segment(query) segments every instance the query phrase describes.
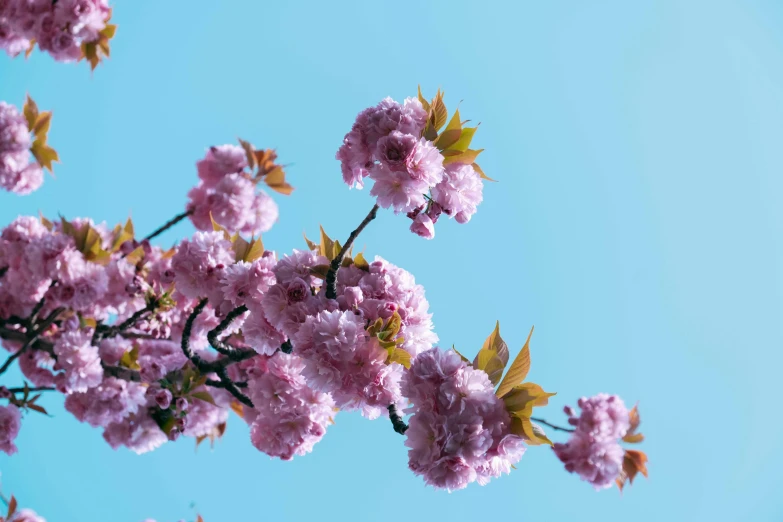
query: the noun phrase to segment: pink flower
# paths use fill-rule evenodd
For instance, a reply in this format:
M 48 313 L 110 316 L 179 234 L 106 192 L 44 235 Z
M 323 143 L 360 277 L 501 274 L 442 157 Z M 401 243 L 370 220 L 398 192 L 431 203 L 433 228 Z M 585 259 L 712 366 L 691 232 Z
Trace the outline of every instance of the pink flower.
M 83 392 L 102 383 L 103 379 L 103 372 L 97 348 L 91 344 L 92 333 L 86 330 L 64 332 L 54 345 L 54 352 L 57 358 L 55 369 L 62 369 L 63 373 L 56 376 L 57 380 L 57 387 L 65 393 Z
M 166 435 L 146 411 L 140 411 L 135 414 L 131 414 L 120 422 L 110 424 L 104 431 L 104 438 L 114 450 L 124 445 L 136 453 L 141 454 L 151 451 L 159 447 L 168 440 Z
M 42 517 L 32 510 L 28 509 L 22 509 L 15 512 L 13 516 L 9 518 L 7 522 L 46 522 L 46 520 Z
M 109 377 L 104 380 L 101 384 L 84 392 L 73 393 L 67 396 L 65 402 L 65 408 L 75 416 L 79 421 L 87 423 L 94 427 L 105 427 L 112 423 L 120 422 L 129 415 L 137 412 L 140 406 L 144 405 L 146 401 L 144 387 L 136 383 Z
M 248 317 L 243 324 L 242 331 L 244 336 L 245 342 L 251 346 L 258 354 L 272 355 L 279 349 L 286 339 L 282 334 L 269 323 L 264 314 L 262 307 L 257 306 L 252 308 Z
M 446 166 L 444 179 L 432 189 L 432 197 L 442 208 L 445 213 L 454 217 L 458 222 L 463 224 L 468 222 L 482 200 L 482 193 L 483 185 L 480 175 L 474 170 L 472 166 L 458 163 L 451 163 Z
M 567 471 L 576 473 L 584 480 L 591 483 L 597 490 L 610 487 L 621 472 L 624 452 L 618 441 L 626 434 L 630 425 L 629 413 L 622 400 L 617 395 L 599 394 L 591 398 L 581 397 L 577 403 L 581 409 L 581 415 L 576 417 L 572 408 L 567 408 L 570 424 L 576 427 L 572 437 L 564 444 L 558 443 L 554 445 L 554 452 L 564 464 Z
M 255 186 L 251 181 L 239 174 L 229 174 L 222 178 L 214 187 L 210 187 L 203 183 L 191 190 L 188 195 L 189 199 L 188 208 L 192 213 L 190 218 L 196 228 L 203 231 L 209 231 L 213 230 L 212 220 L 232 232 L 238 231 L 244 227 L 255 201 Z
M 259 189 L 256 193 L 248 214 L 244 225 L 241 230 L 241 233 L 252 236 L 257 236 L 270 230 L 277 221 L 279 216 L 279 210 L 277 205 L 273 199 L 264 191 Z
M 142 381 L 151 383 L 163 378 L 168 373 L 182 368 L 185 364 L 187 360 L 179 344 L 170 341 L 162 340 L 139 340 L 138 362 L 140 369 L 140 374 Z
M 432 239 L 435 235 L 434 225 L 432 220 L 426 213 L 420 213 L 414 220 L 410 228 L 412 232 L 426 239 Z
M 241 173 L 248 166 L 246 153 L 242 147 L 234 145 L 220 145 L 222 146 L 211 147 L 204 158 L 197 163 L 198 175 L 207 187 L 214 187 L 225 175 Z
M 0 450 L 10 455 L 17 453 L 17 448 L 14 441 L 18 434 L 20 429 L 21 419 L 21 415 L 19 409 L 13 405 L 4 406 L 0 406 Z
M 372 166 L 372 155 L 366 142 L 363 130 L 354 125 L 354 129 L 345 136 L 343 143 L 336 155 L 336 159 L 341 162 L 341 166 L 343 181 L 351 188 L 355 187 L 359 189 L 363 188 L 363 178 L 370 174 L 368 169 Z
M 274 258 L 270 256 L 261 258 L 249 263 L 241 261 L 227 267 L 221 275 L 220 281 L 225 299 L 235 307 L 245 304 L 260 304 L 262 297 L 275 282 L 275 277 L 272 270 L 275 264 Z
M 16 107 L 5 102 L 0 101 L 0 154 L 27 152 L 32 144 L 30 135 L 25 118 Z
M 425 181 L 414 179 L 405 171 L 393 171 L 382 165 L 373 168 L 370 175 L 375 182 L 369 194 L 376 197 L 378 205 L 384 208 L 393 208 L 395 213 L 406 212 L 425 204 L 424 193 L 428 191 L 429 187 Z
M 222 232 L 197 232 L 191 240 L 183 240 L 172 260 L 172 268 L 175 273 L 175 283 L 178 291 L 186 297 L 194 299 L 206 296 L 221 296 L 215 301 L 220 302 L 222 296 L 222 291 L 219 282 L 223 270 L 229 265 L 234 264 L 234 256 L 230 242 L 224 238 Z

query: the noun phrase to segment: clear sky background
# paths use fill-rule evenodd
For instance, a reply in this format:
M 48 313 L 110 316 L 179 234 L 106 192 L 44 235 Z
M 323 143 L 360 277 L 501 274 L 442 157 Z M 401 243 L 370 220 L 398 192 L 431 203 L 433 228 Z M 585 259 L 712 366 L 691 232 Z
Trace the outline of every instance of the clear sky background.
M 438 223 L 436 239 L 428 242 L 409 233 L 407 219 L 384 212 L 358 243 L 412 272 L 425 287 L 441 342 L 472 356 L 499 318 L 504 338 L 517 351 L 534 323 L 531 379 L 558 393 L 543 416 L 563 422 L 562 407 L 582 396 L 608 391 L 640 404 L 651 474 L 620 496 L 616 489 L 598 493 L 563 469 L 548 448 L 531 448 L 511 476 L 451 494 L 432 490 L 407 470 L 406 448 L 386 420 L 367 421 L 356 414 L 340 414 L 314 453 L 287 463 L 269 459 L 251 446 L 246 425 L 232 417 L 225 438 L 211 451 L 184 440 L 143 456 L 110 449 L 97 430 L 70 417 L 56 393 L 44 401 L 54 418 L 31 414 L 23 423 L 16 457 L 0 456 L 3 489 L 53 522 L 136 522 L 148 516 L 166 522 L 202 514 L 207 522 L 281 520 L 396 521 L 440 520 L 591 521 L 783 521 L 780 385 L 783 293 L 783 4 L 776 0 L 522 1 L 287 2 L 115 0 L 117 31 L 112 59 L 91 76 L 88 67 L 59 64 L 36 52 L 29 60 L 0 57 L 0 98 L 20 105 L 29 91 L 43 108 L 55 110 L 50 140 L 64 161 L 40 191 L 25 198 L 0 193 L 0 224 L 22 214 L 88 216 L 113 223 L 132 215 L 142 234 L 184 209 L 186 191 L 196 182 L 195 163 L 209 146 L 245 138 L 260 147 L 276 147 L 297 190 L 288 198 L 275 196 L 281 207 L 280 221 L 264 240 L 280 253 L 303 247 L 302 232 L 315 236 L 319 222 L 333 235 L 345 238 L 373 204 L 367 192 L 348 191 L 333 155 L 357 113 L 388 95 L 401 100 L 421 86 L 428 95 L 443 86 L 448 106 L 482 125 L 474 143 L 485 149 L 481 165 L 499 183 L 486 185 L 484 203 L 470 224 Z M 184 223 L 160 239 L 166 245 L 193 232 Z

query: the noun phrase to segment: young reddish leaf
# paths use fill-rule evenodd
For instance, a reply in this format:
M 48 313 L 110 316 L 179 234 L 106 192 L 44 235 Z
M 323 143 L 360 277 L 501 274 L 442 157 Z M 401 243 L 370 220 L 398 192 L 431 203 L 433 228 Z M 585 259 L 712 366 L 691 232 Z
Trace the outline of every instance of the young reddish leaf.
M 646 465 L 648 459 L 645 453 L 635 450 L 626 450 L 623 459 L 621 475 L 615 481 L 621 493 L 626 482 L 632 484 L 637 474 L 639 473 L 648 478 L 648 471 Z
M 244 412 L 243 405 L 237 401 L 233 400 L 230 405 L 231 409 L 240 417 L 244 417 Z
M 23 107 L 23 113 L 27 122 L 28 130 L 32 131 L 38 119 L 39 111 L 37 105 L 33 99 L 28 94 L 26 101 Z
M 262 151 L 260 150 L 255 151 L 256 161 L 258 168 L 258 172 L 259 176 L 267 175 L 279 166 L 275 164 L 278 155 L 274 149 L 266 149 Z
M 196 522 L 204 522 L 204 520 L 200 514 L 197 517 Z
M 25 59 L 29 59 L 30 56 L 34 50 L 36 44 L 36 40 L 35 39 L 31 39 L 28 47 L 25 51 Z
M 285 181 L 285 174 L 281 166 L 276 166 L 272 171 L 268 173 L 264 179 L 265 183 L 273 190 L 284 195 L 289 195 L 293 192 L 294 188 Z
M 622 440 L 628 443 L 638 443 L 643 442 L 644 438 L 643 434 L 636 432 L 640 424 L 640 416 L 638 410 L 638 405 L 635 405 L 629 413 L 630 426 L 626 434 Z
M 531 363 L 530 359 L 529 344 L 534 328 L 531 328 L 529 335 L 522 349 L 517 356 L 499 386 L 496 392 L 497 396 L 502 398 L 516 386 L 522 383 L 530 370 Z
M 430 113 L 430 120 L 432 123 L 435 130 L 438 131 L 446 124 L 448 117 L 448 112 L 443 100 L 444 94 L 439 88 L 431 104 Z
M 42 407 L 40 405 L 27 403 L 26 407 L 37 412 L 39 412 L 43 414 L 48 415 L 48 412 Z
M 254 170 L 256 166 L 256 161 L 255 150 L 252 144 L 248 142 L 241 139 L 237 139 L 244 150 L 246 154 L 246 158 L 250 169 Z
M 17 507 L 17 502 L 14 496 L 12 495 L 8 503 L 7 521 L 8 519 L 9 521 L 14 514 L 15 514 Z

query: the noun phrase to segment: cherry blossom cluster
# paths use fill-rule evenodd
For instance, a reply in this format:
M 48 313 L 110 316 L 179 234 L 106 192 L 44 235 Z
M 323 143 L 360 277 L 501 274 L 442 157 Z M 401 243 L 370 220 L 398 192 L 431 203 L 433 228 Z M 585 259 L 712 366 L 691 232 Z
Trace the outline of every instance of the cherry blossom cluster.
M 442 133 L 437 132 L 445 123 L 446 111 L 442 96 L 439 92 L 431 105 L 422 98 L 408 98 L 401 104 L 388 97 L 375 106 L 360 112 L 336 155 L 336 159 L 340 161 L 344 182 L 351 187 L 363 188 L 364 178 L 368 177 L 374 181 L 370 194 L 375 197 L 380 208 L 392 208 L 395 213 L 404 213 L 413 220 L 410 231 L 431 240 L 435 235 L 434 225 L 443 213 L 463 224 L 469 221 L 483 198 L 483 175 L 474 161 L 479 151 L 468 150 L 475 128 L 462 128 L 458 110 L 455 117 Z
M 36 162 L 30 162 L 30 149 L 33 143 L 27 121 L 23 113 L 14 106 L 0 100 L 0 187 L 10 192 L 21 194 L 28 194 L 38 189 L 43 184 L 43 168 Z
M 411 402 L 413 412 L 406 435 L 406 444 L 409 448 L 409 468 L 431 485 L 451 491 L 465 488 L 470 483 L 476 481 L 483 485 L 504 473 L 509 473 L 513 465 L 519 462 L 525 451 L 523 439 L 510 431 L 511 419 L 502 400 L 495 395 L 493 386 L 486 372 L 472 368 L 455 352 L 434 348 L 423 353 L 416 358 L 409 372 L 404 375 L 402 383 L 403 393 Z
M 257 236 L 270 230 L 278 218 L 278 208 L 273 199 L 262 190 L 255 190 L 260 177 L 254 177 L 247 170 L 250 166 L 247 151 L 240 146 L 225 145 L 210 148 L 203 159 L 198 162 L 197 166 L 200 183 L 188 193 L 189 202 L 187 206 L 191 221 L 198 230 L 206 231 L 213 230 L 213 222 L 233 232 Z M 274 153 L 269 150 L 267 160 L 273 162 L 275 158 Z
M 106 44 L 114 31 L 107 32 L 107 22 L 110 16 L 109 0 L 59 0 L 54 2 L 50 0 L 0 0 L 0 46 L 8 55 L 13 57 L 31 50 L 36 43 L 42 51 L 48 52 L 56 61 L 71 62 L 89 56 L 91 51 L 86 49 L 87 45 L 99 43 Z
M 638 452 L 624 450 L 619 441 L 634 442 L 641 442 L 641 434 L 634 434 L 639 422 L 635 408 L 630 413 L 622 400 L 617 395 L 599 394 L 589 398 L 579 398 L 578 405 L 582 412 L 578 416 L 570 405 L 565 408 L 569 424 L 575 427 L 571 438 L 565 443 L 556 443 L 553 447 L 555 454 L 565 465 L 567 471 L 578 474 L 582 480 L 589 482 L 597 490 L 610 487 L 616 482 L 621 488 L 626 478 L 632 479 L 636 472 L 647 473 L 644 464 L 646 457 L 638 463 Z

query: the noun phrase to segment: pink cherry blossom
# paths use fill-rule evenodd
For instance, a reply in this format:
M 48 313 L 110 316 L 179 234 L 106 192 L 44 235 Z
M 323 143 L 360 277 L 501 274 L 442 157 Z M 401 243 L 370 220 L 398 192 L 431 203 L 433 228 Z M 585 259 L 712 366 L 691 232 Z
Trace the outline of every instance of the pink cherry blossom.
M 20 428 L 21 415 L 18 408 L 12 404 L 4 407 L 0 405 L 0 450 L 10 455 L 17 453 L 17 448 L 13 441 L 18 435 Z

